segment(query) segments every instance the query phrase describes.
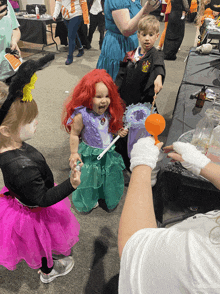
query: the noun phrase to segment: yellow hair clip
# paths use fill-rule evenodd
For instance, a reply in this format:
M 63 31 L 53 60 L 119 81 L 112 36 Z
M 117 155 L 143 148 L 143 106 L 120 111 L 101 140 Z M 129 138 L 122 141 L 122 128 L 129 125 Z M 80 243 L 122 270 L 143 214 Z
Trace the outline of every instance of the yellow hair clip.
M 31 92 L 31 90 L 35 88 L 35 83 L 37 79 L 37 76 L 35 72 L 31 79 L 30 83 L 26 85 L 25 86 L 23 89 L 23 96 L 22 101 L 26 102 L 27 101 L 31 102 L 33 98 Z

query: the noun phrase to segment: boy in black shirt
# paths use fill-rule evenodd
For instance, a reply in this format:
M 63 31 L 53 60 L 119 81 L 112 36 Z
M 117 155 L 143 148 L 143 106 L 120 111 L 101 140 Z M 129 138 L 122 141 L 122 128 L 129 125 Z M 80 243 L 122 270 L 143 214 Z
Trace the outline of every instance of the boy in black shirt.
M 154 46 L 155 41 L 159 38 L 159 22 L 154 15 L 148 15 L 140 20 L 138 26 L 138 37 L 140 46 L 134 50 L 126 53 L 124 60 L 120 64 L 120 68 L 117 76 L 115 82 L 121 97 L 125 102 L 127 107 L 133 103 L 133 104 L 149 102 L 152 103 L 156 94 L 162 89 L 165 77 L 165 68 L 163 52 L 157 50 Z M 116 141 L 116 151 L 122 155 L 127 170 L 129 170 L 130 164 L 130 160 L 127 153 L 127 137 L 126 137 Z
M 120 64 L 120 68 L 117 76 L 115 82 L 118 87 L 121 98 L 125 101 L 127 106 L 132 104 L 148 102 L 152 103 L 154 95 L 158 93 L 162 88 L 165 77 L 165 69 L 163 52 L 157 50 L 154 46 L 155 41 L 159 38 L 159 21 L 153 15 L 149 15 L 140 20 L 138 26 L 138 37 L 140 46 L 134 50 L 126 53 L 124 60 Z

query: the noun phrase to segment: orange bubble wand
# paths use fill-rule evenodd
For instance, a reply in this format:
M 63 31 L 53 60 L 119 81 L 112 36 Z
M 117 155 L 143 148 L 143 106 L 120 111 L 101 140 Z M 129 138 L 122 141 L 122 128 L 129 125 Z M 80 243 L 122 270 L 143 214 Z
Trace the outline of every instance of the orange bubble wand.
M 161 142 L 158 139 L 158 135 L 159 135 L 164 131 L 166 124 L 165 120 L 162 115 L 156 113 L 152 114 L 152 109 L 153 109 L 156 97 L 156 95 L 155 94 L 154 99 L 152 104 L 151 113 L 147 118 L 145 121 L 145 127 L 148 133 L 154 136 L 155 141 L 155 145 L 159 143 Z

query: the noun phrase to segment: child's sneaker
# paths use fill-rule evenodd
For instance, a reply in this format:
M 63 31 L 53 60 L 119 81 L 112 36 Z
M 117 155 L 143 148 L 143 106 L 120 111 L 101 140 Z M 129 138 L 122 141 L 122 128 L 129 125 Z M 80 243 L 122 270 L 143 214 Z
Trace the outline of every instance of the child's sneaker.
M 74 265 L 74 260 L 72 256 L 69 256 L 62 259 L 56 260 L 54 260 L 54 265 L 53 270 L 48 274 L 44 274 L 40 269 L 38 273 L 40 273 L 40 278 L 41 282 L 45 283 L 49 283 L 53 281 L 56 278 L 60 276 L 63 276 L 67 274 L 73 269 Z

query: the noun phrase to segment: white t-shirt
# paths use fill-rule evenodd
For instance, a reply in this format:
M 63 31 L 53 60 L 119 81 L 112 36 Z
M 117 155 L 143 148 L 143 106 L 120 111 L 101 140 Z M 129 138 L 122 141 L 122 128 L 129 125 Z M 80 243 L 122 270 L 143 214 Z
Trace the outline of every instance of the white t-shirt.
M 126 244 L 123 250 L 121 261 L 119 281 L 119 294 L 216 294 L 220 293 L 220 217 L 216 223 L 216 220 L 220 215 L 220 211 L 213 211 L 205 214 L 199 214 L 189 218 L 184 221 L 169 228 L 149 228 L 140 230 L 131 237 Z
M 55 2 L 57 3 L 56 4 L 53 16 L 55 18 L 57 18 L 60 12 L 61 11 L 63 18 L 67 20 L 72 19 L 72 18 L 77 16 L 82 15 L 82 9 L 80 4 L 80 0 L 59 0 Z
M 91 7 L 90 12 L 91 14 L 96 15 L 101 12 L 103 11 L 101 4 L 101 0 L 94 0 L 94 1 Z

